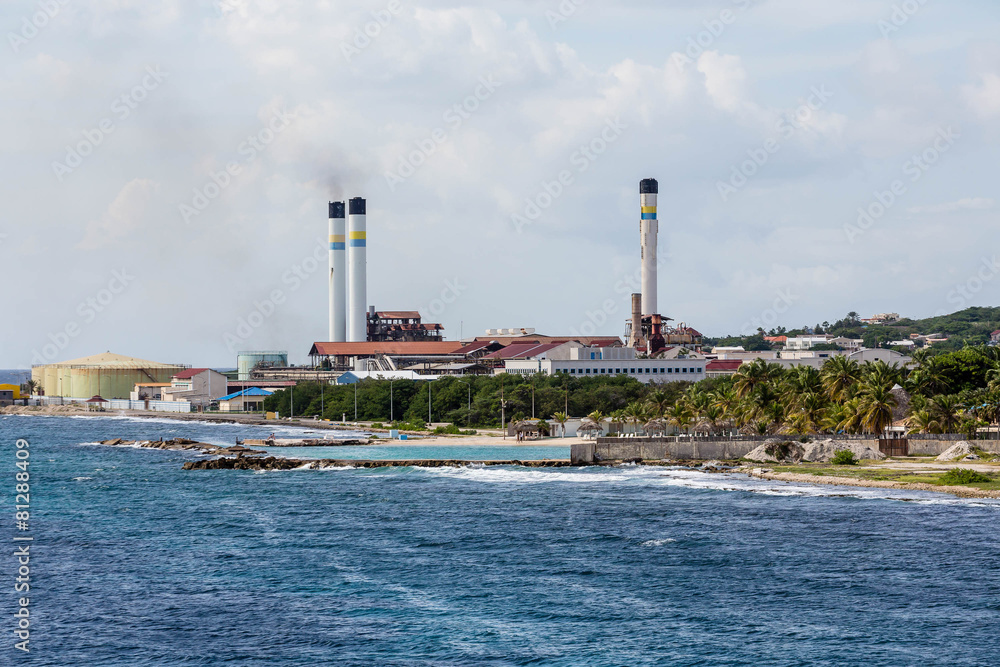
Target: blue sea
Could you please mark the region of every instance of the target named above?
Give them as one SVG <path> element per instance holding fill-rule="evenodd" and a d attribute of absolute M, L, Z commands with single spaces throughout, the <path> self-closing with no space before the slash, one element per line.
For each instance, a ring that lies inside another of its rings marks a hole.
<path fill-rule="evenodd" d="M 649 467 L 553 469 L 498 467 L 301 470 L 274 472 L 181 470 L 193 454 L 86 444 L 108 438 L 184 437 L 227 444 L 271 429 L 157 420 L 0 416 L 0 452 L 5 518 L 0 521 L 0 548 L 2 664 L 69 665 L 618 666 L 1000 665 L 1000 542 L 1000 503 L 916 492 L 796 485 Z M 31 654 L 14 650 L 13 535 L 31 535 Z M 30 440 L 30 531 L 13 530 L 14 448 L 17 437 Z M 427 458 L 417 444 L 392 451 L 402 458 Z"/>

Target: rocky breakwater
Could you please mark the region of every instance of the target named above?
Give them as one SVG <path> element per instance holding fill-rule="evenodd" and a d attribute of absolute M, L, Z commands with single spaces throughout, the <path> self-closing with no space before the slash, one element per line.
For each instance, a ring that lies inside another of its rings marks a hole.
<path fill-rule="evenodd" d="M 133 447 L 179 451 L 195 451 L 205 454 L 224 454 L 240 456 L 262 454 L 267 452 L 253 450 L 238 446 L 225 448 L 212 444 L 195 441 L 183 438 L 163 440 L 139 441 L 116 439 L 101 441 L 100 444 L 110 446 Z"/>
<path fill-rule="evenodd" d="M 250 456 L 252 457 L 220 458 L 186 462 L 183 466 L 183 470 L 288 470 L 295 469 L 354 468 L 417 467 L 431 468 L 481 466 L 511 466 L 543 468 L 571 467 L 571 462 L 560 460 L 524 461 L 511 460 L 507 461 L 424 460 L 307 460 L 273 457 Z"/>

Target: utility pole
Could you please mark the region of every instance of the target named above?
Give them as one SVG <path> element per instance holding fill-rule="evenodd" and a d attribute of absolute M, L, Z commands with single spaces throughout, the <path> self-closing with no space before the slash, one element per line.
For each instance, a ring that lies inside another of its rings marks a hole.
<path fill-rule="evenodd" d="M 432 408 L 431 387 L 430 380 L 427 381 L 428 393 L 428 425 L 430 426 L 432 423 Z"/>
<path fill-rule="evenodd" d="M 501 409 L 502 413 L 501 420 L 501 427 L 504 441 L 506 439 L 505 416 L 505 408 L 504 391 L 503 378 L 501 375 Z"/>
<path fill-rule="evenodd" d="M 354 422 L 357 423 L 358 419 L 358 410 L 357 393 L 357 389 L 358 381 L 355 381 L 354 386 Z"/>

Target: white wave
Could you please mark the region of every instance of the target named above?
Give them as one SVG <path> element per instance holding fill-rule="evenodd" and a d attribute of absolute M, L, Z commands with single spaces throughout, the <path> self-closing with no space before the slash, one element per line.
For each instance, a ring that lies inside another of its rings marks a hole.
<path fill-rule="evenodd" d="M 91 477 L 76 477 L 72 479 L 75 481 L 86 481 L 93 480 L 93 478 Z"/>
<path fill-rule="evenodd" d="M 911 502 L 924 505 L 958 505 L 970 507 L 988 507 L 1000 511 L 1000 500 L 961 498 L 931 491 L 910 491 L 903 489 L 805 484 L 756 479 L 741 473 L 706 473 L 700 471 L 629 465 L 607 468 L 555 468 L 543 469 L 475 466 L 419 469 L 422 473 L 448 478 L 463 479 L 491 484 L 571 483 L 588 484 L 626 484 L 657 487 L 676 487 L 710 491 L 751 493 L 776 497 L 844 497 L 865 500 L 883 500 Z"/>
<path fill-rule="evenodd" d="M 676 542 L 676 540 L 667 538 L 668 539 L 659 539 L 649 540 L 642 543 L 642 546 L 649 547 L 657 547 Z"/>

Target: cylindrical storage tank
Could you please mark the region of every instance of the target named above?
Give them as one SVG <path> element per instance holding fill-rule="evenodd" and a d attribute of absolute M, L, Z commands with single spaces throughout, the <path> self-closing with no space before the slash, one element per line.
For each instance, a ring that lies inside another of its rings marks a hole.
<path fill-rule="evenodd" d="M 348 342 L 367 342 L 367 321 L 366 317 L 367 301 L 366 268 L 366 200 L 362 198 L 352 198 L 349 202 L 348 241 L 348 309 L 347 336 Z"/>
<path fill-rule="evenodd" d="M 658 183 L 655 179 L 645 179 L 640 182 L 640 196 L 641 216 L 640 223 L 642 315 L 650 315 L 658 313 L 657 292 L 657 259 L 658 225 L 657 213 Z"/>
<path fill-rule="evenodd" d="M 285 351 L 247 351 L 238 354 L 238 380 L 250 380 L 253 369 L 259 364 L 266 366 L 281 367 L 288 367 L 288 353 Z"/>
<path fill-rule="evenodd" d="M 347 288 L 346 227 L 345 202 L 329 202 L 330 279 L 329 277 L 329 342 L 347 342 Z"/>
<path fill-rule="evenodd" d="M 42 383 L 42 388 L 46 395 L 51 396 L 58 396 L 58 381 L 57 368 L 50 365 L 31 370 L 33 379 Z M 38 371 L 36 376 L 36 370 Z"/>

